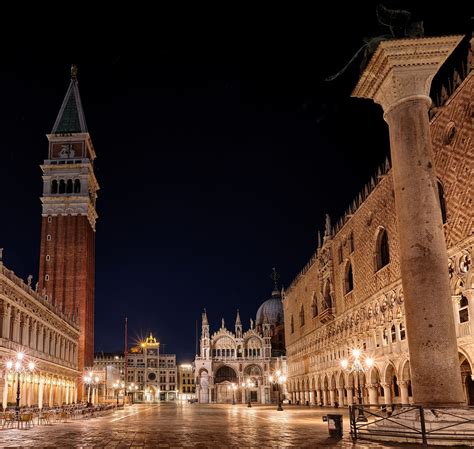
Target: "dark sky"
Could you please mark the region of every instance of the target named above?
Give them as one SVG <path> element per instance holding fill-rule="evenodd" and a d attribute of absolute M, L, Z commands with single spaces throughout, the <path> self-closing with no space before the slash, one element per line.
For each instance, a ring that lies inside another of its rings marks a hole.
<path fill-rule="evenodd" d="M 132 33 L 117 26 L 107 36 L 89 44 L 88 52 L 58 51 L 59 56 L 39 59 L 31 50 L 19 52 L 8 62 L 0 62 L 0 121 L 2 128 L 0 190 L 3 194 L 0 225 L 0 247 L 4 247 L 4 263 L 23 277 L 38 272 L 42 180 L 39 165 L 47 155 L 46 133 L 50 132 L 68 86 L 71 61 L 79 65 L 79 84 L 88 127 L 97 152 L 96 174 L 100 184 L 96 250 L 95 349 L 107 351 L 123 348 L 123 318 L 128 315 L 131 340 L 152 330 L 163 344 L 165 352 L 176 352 L 180 361 L 190 361 L 194 357 L 196 320 L 205 306 L 215 331 L 222 316 L 232 328 L 237 307 L 246 326 L 272 290 L 271 269 L 277 266 L 283 285 L 289 284 L 315 250 L 317 230 L 323 228 L 325 212 L 337 219 L 389 153 L 387 129 L 378 106 L 349 96 L 358 76 L 359 59 L 345 75 L 330 84 L 323 79 L 339 70 L 362 44 L 362 38 L 387 32 L 376 22 L 374 2 L 352 2 L 348 7 L 334 1 L 323 8 L 283 10 L 235 21 L 196 21 L 190 26 L 161 17 L 158 26 Z M 425 35 L 464 34 L 469 30 L 469 11 L 442 6 L 415 7 L 408 2 L 385 2 L 386 6 L 410 9 L 416 19 L 424 19 Z"/>

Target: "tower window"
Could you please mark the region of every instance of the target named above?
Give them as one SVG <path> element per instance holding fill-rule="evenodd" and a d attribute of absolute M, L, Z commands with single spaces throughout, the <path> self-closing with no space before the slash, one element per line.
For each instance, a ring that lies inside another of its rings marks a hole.
<path fill-rule="evenodd" d="M 64 180 L 62 178 L 59 182 L 59 191 L 58 189 L 59 194 L 64 194 L 66 191 L 66 184 Z"/>
<path fill-rule="evenodd" d="M 387 265 L 390 261 L 389 249 L 388 238 L 386 230 L 382 228 L 379 232 L 377 236 L 376 243 L 375 264 L 376 272 L 382 268 Z"/>
<path fill-rule="evenodd" d="M 52 223 L 52 217 L 50 216 L 48 216 L 48 220 L 47 218 L 48 223 Z"/>
<path fill-rule="evenodd" d="M 53 194 L 57 194 L 58 192 L 58 182 L 57 180 L 53 180 L 51 186 L 51 193 Z"/>
<path fill-rule="evenodd" d="M 49 280 L 49 276 L 47 273 L 45 276 L 45 281 L 48 281 Z"/>
<path fill-rule="evenodd" d="M 51 236 L 49 233 L 46 238 L 48 242 L 49 241 L 51 240 Z"/>
<path fill-rule="evenodd" d="M 73 183 L 72 179 L 68 179 L 67 182 L 66 194 L 67 193 L 73 193 Z"/>
<path fill-rule="evenodd" d="M 391 328 L 391 341 L 393 344 L 396 340 L 396 332 L 395 325 L 392 325 Z"/>
<path fill-rule="evenodd" d="M 400 323 L 399 326 L 400 336 L 400 340 L 405 340 L 406 336 L 406 334 L 405 327 L 403 323 Z"/>
<path fill-rule="evenodd" d="M 44 298 L 45 301 L 48 301 L 49 298 L 48 295 L 45 295 Z"/>
<path fill-rule="evenodd" d="M 50 255 L 46 255 L 46 261 L 50 261 L 51 257 L 50 259 Z"/>
<path fill-rule="evenodd" d="M 74 182 L 74 193 L 80 193 L 81 189 L 81 183 L 79 179 L 76 179 Z"/>

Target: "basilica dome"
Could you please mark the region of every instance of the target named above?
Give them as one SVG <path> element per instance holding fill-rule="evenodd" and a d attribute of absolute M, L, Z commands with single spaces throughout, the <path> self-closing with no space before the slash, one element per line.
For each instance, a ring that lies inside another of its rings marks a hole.
<path fill-rule="evenodd" d="M 280 295 L 278 291 L 274 290 L 272 293 L 272 297 L 263 303 L 259 308 L 256 315 L 256 326 L 262 325 L 265 321 L 273 325 L 282 324 L 284 320 L 283 319 L 283 307 Z"/>

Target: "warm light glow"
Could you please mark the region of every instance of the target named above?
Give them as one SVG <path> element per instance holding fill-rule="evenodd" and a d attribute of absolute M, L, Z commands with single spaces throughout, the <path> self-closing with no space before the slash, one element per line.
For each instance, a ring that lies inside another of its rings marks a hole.
<path fill-rule="evenodd" d="M 285 375 L 281 375 L 279 378 L 280 383 L 282 383 L 286 382 L 287 378 Z"/>
<path fill-rule="evenodd" d="M 32 371 L 35 369 L 35 363 L 33 362 L 29 362 L 28 364 L 28 368 L 31 372 Z"/>
<path fill-rule="evenodd" d="M 93 372 L 91 371 L 89 371 L 88 375 L 90 375 L 88 376 L 92 378 L 93 374 Z"/>
<path fill-rule="evenodd" d="M 18 352 L 17 355 L 17 359 L 21 361 L 21 359 L 22 361 L 24 357 L 24 353 L 22 352 Z"/>
<path fill-rule="evenodd" d="M 99 378 L 97 375 L 94 379 L 96 383 L 98 383 L 100 379 Z"/>
<path fill-rule="evenodd" d="M 352 351 L 352 355 L 356 358 L 360 357 L 361 353 L 362 352 L 358 349 L 353 349 Z"/>
<path fill-rule="evenodd" d="M 373 366 L 374 362 L 374 360 L 372 358 L 368 357 L 365 360 L 365 362 L 367 366 L 368 368 L 369 366 L 369 368 Z"/>
<path fill-rule="evenodd" d="M 273 377 L 271 374 L 269 377 L 269 381 L 272 382 L 273 382 Z"/>
<path fill-rule="evenodd" d="M 281 374 L 281 371 L 279 370 L 276 371 L 276 375 L 278 378 Z"/>
<path fill-rule="evenodd" d="M 22 370 L 21 369 L 21 362 L 17 361 L 16 363 L 15 361 L 15 369 L 18 371 Z"/>
<path fill-rule="evenodd" d="M 13 362 L 11 361 L 7 361 L 6 365 L 7 369 L 11 370 L 13 367 Z"/>
<path fill-rule="evenodd" d="M 340 363 L 342 368 L 345 369 L 347 369 L 348 365 L 348 360 L 346 359 L 342 359 Z"/>

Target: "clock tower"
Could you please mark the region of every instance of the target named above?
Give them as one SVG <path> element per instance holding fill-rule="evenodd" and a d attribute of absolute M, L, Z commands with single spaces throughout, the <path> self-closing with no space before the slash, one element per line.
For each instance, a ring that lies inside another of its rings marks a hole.
<path fill-rule="evenodd" d="M 54 306 L 64 313 L 75 317 L 80 327 L 80 335 L 78 351 L 78 370 L 83 373 L 84 369 L 93 365 L 94 341 L 94 296 L 95 250 L 96 200 L 99 187 L 94 172 L 95 151 L 87 128 L 78 88 L 76 67 L 72 66 L 70 84 L 51 132 L 48 136 L 48 156 L 41 167 L 43 174 L 42 215 L 42 224 L 38 291 Z"/>

